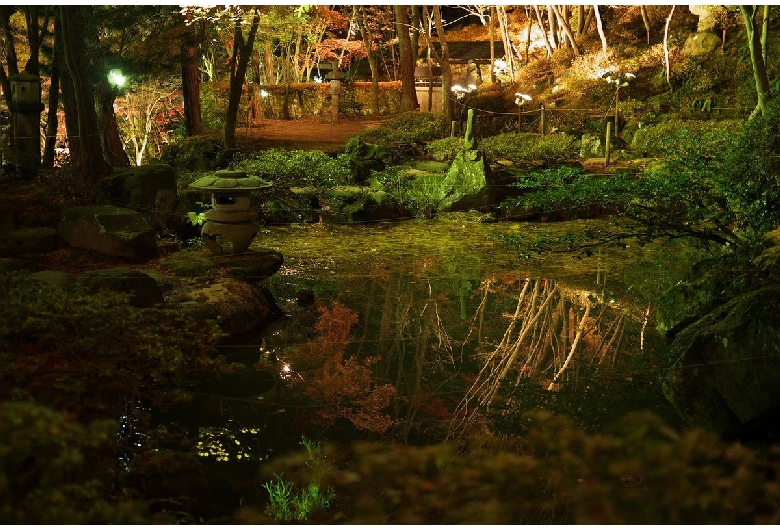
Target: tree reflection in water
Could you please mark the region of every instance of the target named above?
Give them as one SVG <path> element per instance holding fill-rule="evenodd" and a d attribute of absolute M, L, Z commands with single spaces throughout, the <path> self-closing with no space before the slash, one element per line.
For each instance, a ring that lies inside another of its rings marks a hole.
<path fill-rule="evenodd" d="M 500 289 L 495 278 L 487 278 L 480 283 L 481 301 L 474 318 L 478 341 L 477 358 L 481 366 L 478 374 L 456 409 L 448 437 L 464 435 L 482 418 L 482 414 L 491 411 L 502 397 L 501 390 L 520 387 L 531 381 L 550 392 L 560 391 L 564 385 L 576 384 L 580 366 L 590 367 L 597 374 L 607 372 L 614 368 L 617 362 L 619 348 L 623 339 L 625 310 L 611 311 L 608 305 L 587 292 L 566 287 L 555 280 L 524 278 L 516 303 L 514 314 L 503 314 L 508 323 L 501 339 L 497 344 L 482 340 L 482 329 L 486 308 Z"/>

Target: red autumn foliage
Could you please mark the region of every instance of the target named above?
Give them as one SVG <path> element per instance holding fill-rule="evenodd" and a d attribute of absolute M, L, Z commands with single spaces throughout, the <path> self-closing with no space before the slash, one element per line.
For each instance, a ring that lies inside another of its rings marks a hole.
<path fill-rule="evenodd" d="M 357 314 L 335 301 L 330 308 L 323 306 L 318 308 L 319 317 L 315 328 L 316 336 L 301 347 L 295 356 L 293 367 L 302 376 L 305 395 L 319 406 L 318 422 L 328 427 L 338 418 L 346 418 L 359 429 L 382 434 L 392 425 L 392 418 L 384 413 L 396 391 L 395 387 L 389 384 L 377 385 L 373 380 L 371 366 L 380 359 L 374 357 L 361 360 L 354 357 L 343 358 L 349 341 L 351 328 L 358 320 Z"/>

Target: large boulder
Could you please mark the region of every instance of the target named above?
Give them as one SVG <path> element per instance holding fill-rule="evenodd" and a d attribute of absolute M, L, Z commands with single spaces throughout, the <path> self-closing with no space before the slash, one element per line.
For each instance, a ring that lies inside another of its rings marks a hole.
<path fill-rule="evenodd" d="M 588 134 L 583 134 L 581 139 L 580 158 L 586 159 L 597 158 L 605 158 L 605 141 L 600 135 Z"/>
<path fill-rule="evenodd" d="M 777 360 L 780 355 L 780 327 L 777 322 L 780 311 L 780 286 L 771 286 L 737 296 L 714 309 L 679 333 L 671 345 L 663 377 L 663 392 L 687 423 L 702 427 L 727 437 L 736 436 L 747 426 L 780 407 L 780 370 Z M 775 416 L 775 429 L 778 422 Z"/>
<path fill-rule="evenodd" d="M 15 255 L 44 253 L 56 250 L 60 245 L 61 239 L 56 230 L 46 227 L 33 227 L 31 228 L 23 228 L 10 231 L 6 236 L 6 249 L 10 254 Z"/>
<path fill-rule="evenodd" d="M 130 305 L 141 308 L 164 304 L 162 291 L 155 280 L 144 272 L 134 269 L 121 267 L 109 269 L 86 272 L 76 279 L 74 283 L 90 292 L 97 292 L 104 290 L 130 294 Z"/>
<path fill-rule="evenodd" d="M 142 261 L 150 259 L 158 255 L 155 233 L 152 227 L 140 213 L 129 209 L 112 206 L 87 206 L 67 208 L 62 212 L 58 228 L 59 235 L 71 246 L 89 249 L 108 255 Z"/>
<path fill-rule="evenodd" d="M 102 202 L 107 202 L 141 212 L 156 224 L 161 225 L 167 222 L 177 206 L 177 180 L 175 170 L 169 164 L 150 164 L 126 169 L 109 178 L 105 179 L 99 183 L 99 195 Z"/>
<path fill-rule="evenodd" d="M 215 279 L 221 275 L 253 282 L 259 282 L 269 277 L 278 271 L 284 261 L 282 254 L 273 250 L 248 251 L 242 254 L 230 255 L 212 255 L 205 246 L 193 246 L 160 259 L 160 266 L 179 278 L 195 277 Z"/>
<path fill-rule="evenodd" d="M 720 48 L 722 44 L 722 38 L 714 33 L 707 31 L 702 31 L 689 35 L 684 44 L 682 52 L 686 57 L 694 57 L 709 54 Z"/>
<path fill-rule="evenodd" d="M 438 204 L 438 209 L 442 211 L 477 210 L 489 209 L 497 204 L 500 195 L 499 188 L 493 180 L 490 168 L 482 152 L 478 150 L 462 150 L 456 156 L 447 172 L 439 188 L 439 195 L 441 199 Z"/>

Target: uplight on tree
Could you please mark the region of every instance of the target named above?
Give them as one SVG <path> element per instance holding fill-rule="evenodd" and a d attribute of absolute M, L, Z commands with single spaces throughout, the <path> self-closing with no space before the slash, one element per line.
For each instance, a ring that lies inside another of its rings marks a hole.
<path fill-rule="evenodd" d="M 118 69 L 113 69 L 109 71 L 107 78 L 109 82 L 113 87 L 120 88 L 126 83 L 126 76 Z"/>

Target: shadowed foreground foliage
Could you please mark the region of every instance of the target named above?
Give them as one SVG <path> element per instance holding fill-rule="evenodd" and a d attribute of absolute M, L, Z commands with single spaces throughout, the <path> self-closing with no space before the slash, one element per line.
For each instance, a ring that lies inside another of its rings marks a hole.
<path fill-rule="evenodd" d="M 772 524 L 780 521 L 780 467 L 775 448 L 764 456 L 740 445 L 728 445 L 702 430 L 689 430 L 678 435 L 653 416 L 642 414 L 627 416 L 613 434 L 591 435 L 564 418 L 537 411 L 528 418 L 534 424 L 526 437 L 502 440 L 490 436 L 461 445 L 453 443 L 422 447 L 367 443 L 325 449 L 333 464 L 322 475 L 322 487 L 333 487 L 336 495 L 330 510 L 318 513 L 316 523 L 372 524 Z M 307 474 L 306 455 L 271 463 L 268 467 L 294 481 Z M 242 523 L 268 523 L 272 521 L 258 509 L 246 508 L 238 516 Z"/>

